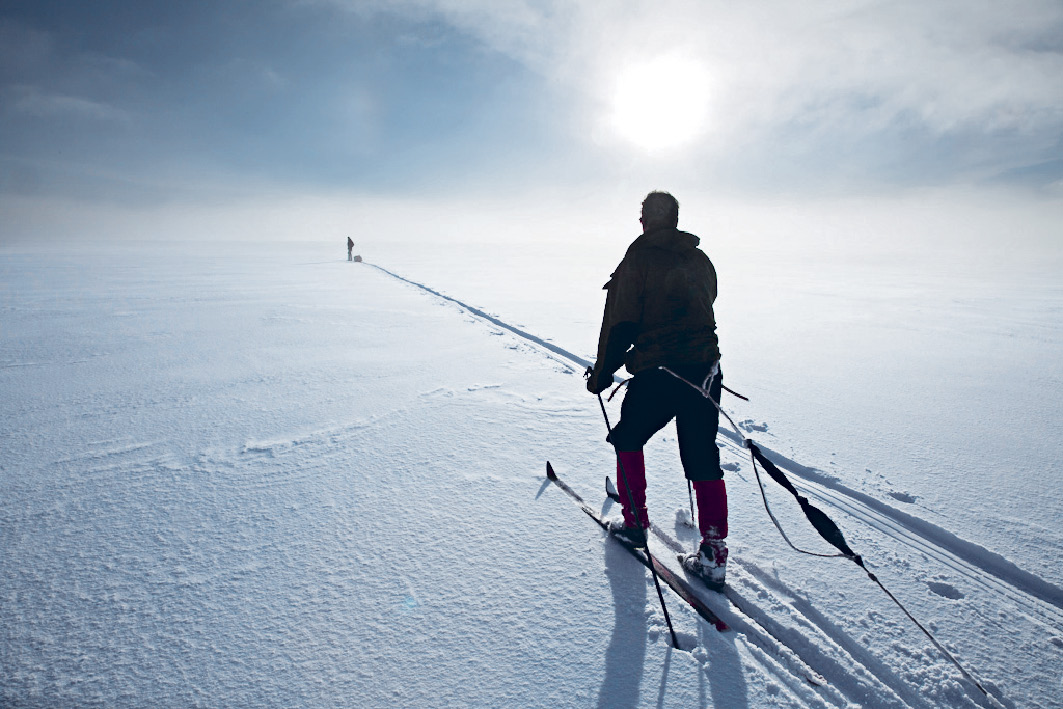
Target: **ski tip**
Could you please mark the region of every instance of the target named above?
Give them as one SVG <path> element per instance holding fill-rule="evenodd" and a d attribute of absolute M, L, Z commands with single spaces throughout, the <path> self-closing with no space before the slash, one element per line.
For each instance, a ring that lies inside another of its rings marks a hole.
<path fill-rule="evenodd" d="M 552 467 L 551 463 L 547 460 L 546 466 L 546 470 L 547 478 L 552 481 L 556 481 L 557 477 Z"/>

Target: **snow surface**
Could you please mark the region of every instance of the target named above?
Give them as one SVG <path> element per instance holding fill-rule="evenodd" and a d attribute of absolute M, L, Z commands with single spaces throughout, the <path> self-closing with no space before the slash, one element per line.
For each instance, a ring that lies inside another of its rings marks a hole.
<path fill-rule="evenodd" d="M 769 522 L 748 460 L 733 436 L 721 436 L 732 514 L 732 588 L 754 610 L 746 617 L 713 593 L 706 598 L 737 630 L 718 634 L 670 593 L 665 600 L 688 651 L 673 649 L 647 572 L 544 478 L 545 461 L 590 502 L 601 500 L 612 462 L 596 400 L 585 392 L 577 359 L 592 357 L 605 277 L 616 258 L 598 244 L 384 244 L 356 246 L 368 263 L 347 263 L 340 238 L 333 245 L 127 244 L 60 249 L 6 246 L 0 253 L 0 695 L 5 706 L 141 706 L 887 707 L 986 706 L 985 700 L 856 566 L 792 553 Z M 1058 484 L 1063 293 L 1057 280 L 1031 277 L 985 289 L 982 272 L 893 268 L 818 270 L 813 279 L 790 272 L 786 258 L 757 260 L 756 268 L 705 244 L 721 273 L 720 317 L 725 381 L 754 401 L 724 400 L 743 430 L 774 454 L 802 490 L 835 519 L 874 572 L 1007 707 L 1063 707 L 1063 497 Z M 656 523 L 688 544 L 687 501 L 671 428 L 647 447 L 650 511 Z M 768 488 L 772 509 L 798 545 L 826 552 L 784 491 Z M 491 315 L 496 323 L 419 287 L 418 283 Z"/>

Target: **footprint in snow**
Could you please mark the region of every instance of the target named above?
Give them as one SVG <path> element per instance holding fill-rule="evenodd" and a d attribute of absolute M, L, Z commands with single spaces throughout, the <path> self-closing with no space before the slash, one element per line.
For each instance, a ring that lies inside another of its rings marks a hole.
<path fill-rule="evenodd" d="M 481 390 L 500 389 L 502 386 L 502 384 L 475 384 L 467 387 L 467 391 L 472 392 L 483 391 Z"/>
<path fill-rule="evenodd" d="M 765 423 L 757 423 L 752 419 L 746 419 L 739 422 L 738 426 L 746 431 L 766 432 L 769 426 Z"/>
<path fill-rule="evenodd" d="M 917 501 L 917 497 L 906 493 L 898 492 L 893 491 L 888 493 L 890 497 L 902 502 L 907 503 L 913 503 Z"/>
<path fill-rule="evenodd" d="M 929 588 L 933 593 L 949 599 L 956 600 L 962 599 L 966 596 L 955 587 L 949 583 L 931 581 L 927 583 Z"/>

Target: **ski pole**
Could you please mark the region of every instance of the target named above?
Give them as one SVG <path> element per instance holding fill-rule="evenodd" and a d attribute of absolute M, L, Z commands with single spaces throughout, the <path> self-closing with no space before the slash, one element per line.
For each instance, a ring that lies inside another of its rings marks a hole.
<path fill-rule="evenodd" d="M 690 526 L 693 528 L 697 528 L 697 519 L 695 515 L 694 496 L 692 486 L 692 482 L 688 477 L 687 481 L 688 485 L 688 494 L 690 502 Z"/>
<path fill-rule="evenodd" d="M 649 548 L 648 543 L 644 549 L 656 590 L 671 637 L 673 646 L 679 649 L 678 639 L 668 612 L 658 577 Z M 636 524 L 648 542 L 649 530 L 645 528 L 636 508 L 632 491 L 629 485 L 623 463 L 618 454 L 617 456 L 619 472 L 628 496 L 628 500 L 636 520 Z M 610 437 L 612 429 L 604 402 L 599 392 L 597 396 Z"/>

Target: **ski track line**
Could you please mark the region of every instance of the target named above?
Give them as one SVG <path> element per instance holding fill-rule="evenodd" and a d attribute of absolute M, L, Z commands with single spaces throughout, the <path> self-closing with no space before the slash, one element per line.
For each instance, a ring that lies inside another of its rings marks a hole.
<path fill-rule="evenodd" d="M 803 697 L 814 706 L 849 707 L 852 703 L 836 685 L 861 684 L 846 673 L 836 673 L 844 679 L 840 682 L 832 682 L 814 668 L 771 627 L 779 627 L 774 619 L 751 615 L 722 595 L 693 585 L 690 591 L 733 630 L 742 633 L 745 648 L 759 664 L 771 670 L 771 674 L 794 695 Z M 656 534 L 650 540 L 652 557 L 679 577 L 686 578 L 686 572 L 679 568 L 675 553 L 685 551 L 681 543 L 655 527 Z M 866 696 L 870 691 L 866 687 L 854 690 L 857 696 Z M 578 504 L 587 511 L 588 505 L 581 497 Z M 700 614 L 694 614 L 693 621 L 705 620 Z M 603 531 L 603 539 L 608 540 L 611 535 Z M 708 623 L 698 625 L 703 629 L 710 627 Z M 693 612 L 689 606 L 682 606 L 688 612 Z M 606 497 L 606 506 L 613 502 Z M 551 485 L 549 478 L 543 487 Z M 706 642 L 702 634 L 702 643 Z"/>
<path fill-rule="evenodd" d="M 886 518 L 880 517 L 869 511 L 845 506 L 848 500 L 838 496 L 824 495 L 809 487 L 808 494 L 838 508 L 890 537 L 905 543 L 952 571 L 972 585 L 997 594 L 1012 602 L 1023 615 L 1036 624 L 1057 632 L 1063 627 L 1063 620 L 1055 607 L 1021 592 L 1004 580 L 994 576 L 981 573 L 977 567 L 939 547 Z"/>
<path fill-rule="evenodd" d="M 575 363 L 582 368 L 593 366 L 593 362 L 580 357 L 545 340 L 513 326 L 457 299 L 439 292 L 423 284 L 405 278 L 375 264 L 362 262 L 394 278 L 416 287 L 435 296 L 455 304 L 472 314 L 512 333 L 570 361 Z"/>
<path fill-rule="evenodd" d="M 736 563 L 736 572 L 722 595 L 727 599 L 727 608 L 718 610 L 721 617 L 735 630 L 743 634 L 750 645 L 781 664 L 789 664 L 788 671 L 799 678 L 804 667 L 821 677 L 833 697 L 817 691 L 821 699 L 837 706 L 850 706 L 866 702 L 868 696 L 877 696 L 878 706 L 925 707 L 930 706 L 913 687 L 821 614 L 805 612 L 802 608 L 812 609 L 806 602 L 799 608 L 800 600 L 784 584 L 772 583 L 770 578 L 762 578 L 763 571 L 746 561 Z M 776 618 L 767 610 L 760 608 L 749 598 L 767 595 L 786 608 L 789 624 Z M 681 543 L 666 533 L 655 535 L 656 540 L 673 551 L 685 550 Z M 718 601 L 711 592 L 698 594 L 707 602 Z M 749 589 L 749 596 L 739 592 L 735 580 Z"/>
<path fill-rule="evenodd" d="M 809 642 L 802 656 L 823 673 L 827 664 L 833 664 L 838 674 L 824 672 L 826 676 L 833 676 L 836 683 L 840 679 L 848 680 L 854 673 L 848 671 L 835 659 L 821 649 L 825 640 L 844 656 L 850 658 L 856 666 L 864 668 L 870 677 L 888 688 L 905 705 L 915 707 L 930 706 L 915 687 L 901 677 L 883 661 L 813 606 L 810 602 L 796 594 L 788 587 L 755 564 L 746 561 L 741 564 L 742 571 L 776 596 L 786 596 L 785 605 L 811 627 L 816 629 L 823 638 L 817 642 Z M 854 701 L 865 701 L 870 692 L 862 695 L 851 695 Z M 808 640 L 797 627 L 788 632 Z M 957 675 L 957 680 L 967 689 L 965 681 Z M 974 697 L 968 692 L 968 696 L 975 702 Z M 860 683 L 855 682 L 854 690 Z M 815 655 L 814 660 L 808 655 Z"/>
<path fill-rule="evenodd" d="M 799 478 L 801 492 L 844 512 L 889 537 L 906 544 L 949 569 L 975 586 L 1000 595 L 1014 603 L 1031 621 L 1057 632 L 1063 629 L 1063 602 L 1056 595 L 1063 596 L 1063 590 L 1017 567 L 1002 557 L 975 544 L 959 538 L 934 524 L 907 514 L 867 495 L 852 490 L 834 481 L 821 482 L 826 478 L 815 471 L 811 480 L 802 475 L 799 465 L 760 446 L 771 460 Z M 729 448 L 737 455 L 745 457 L 745 449 L 734 443 Z"/>
<path fill-rule="evenodd" d="M 699 590 L 698 594 L 732 629 L 742 633 L 750 649 L 780 665 L 799 682 L 817 677 L 815 691 L 820 700 L 836 706 L 860 705 L 874 695 L 880 707 L 928 707 L 927 701 L 912 687 L 877 658 L 820 613 L 813 617 L 788 599 L 801 601 L 786 585 L 755 573 L 761 570 L 749 562 L 736 560 L 731 579 L 722 594 Z M 684 535 L 677 524 L 677 538 L 655 526 L 650 542 L 656 547 L 665 546 L 673 554 L 653 552 L 671 567 L 675 554 L 689 551 L 678 538 Z M 785 609 L 782 620 L 750 599 L 768 597 Z M 744 595 L 738 589 L 739 584 L 746 587 L 749 595 Z M 807 602 L 802 607 L 811 608 Z"/>
<path fill-rule="evenodd" d="M 810 467 L 802 465 L 758 443 L 768 459 L 805 482 L 809 492 L 822 501 L 846 512 L 894 538 L 904 530 L 905 541 L 918 542 L 922 550 L 980 586 L 991 588 L 1010 598 L 1032 615 L 1058 630 L 1063 627 L 1063 589 L 1017 566 L 1000 555 L 959 537 L 940 526 L 897 509 L 871 496 L 848 487 Z M 371 263 L 365 263 L 387 275 L 456 305 L 475 315 L 583 368 L 594 365 L 590 361 L 505 322 L 457 299 Z M 741 436 L 725 428 L 719 431 L 742 452 L 745 459 Z M 1001 584 L 1021 593 L 1018 597 Z M 998 580 L 995 584 L 988 576 Z"/>

